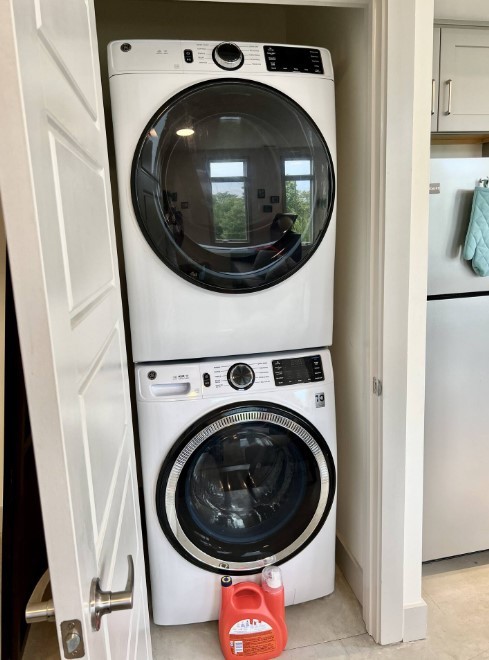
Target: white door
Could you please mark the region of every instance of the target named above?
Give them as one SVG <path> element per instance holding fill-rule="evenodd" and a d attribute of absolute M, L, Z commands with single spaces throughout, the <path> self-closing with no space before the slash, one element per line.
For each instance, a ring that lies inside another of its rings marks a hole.
<path fill-rule="evenodd" d="M 61 657 L 85 657 L 93 659 L 151 658 L 143 553 L 120 291 L 114 234 L 93 0 L 7 0 L 0 5 L 0 64 L 2 87 L 0 98 L 0 192 L 4 214 L 36 460 Z M 134 559 L 134 609 L 114 612 L 103 617 L 100 631 L 93 632 L 88 603 L 92 578 L 99 577 L 104 590 L 122 591 L 127 582 L 129 554 Z M 66 655 L 63 650 L 63 623 L 77 621 L 81 624 L 84 650 Z"/>
<path fill-rule="evenodd" d="M 487 92 L 487 78 L 489 67 L 489 28 L 476 29 L 464 28 L 456 29 L 447 27 L 441 29 L 440 83 L 438 131 L 489 131 L 489 96 Z"/>

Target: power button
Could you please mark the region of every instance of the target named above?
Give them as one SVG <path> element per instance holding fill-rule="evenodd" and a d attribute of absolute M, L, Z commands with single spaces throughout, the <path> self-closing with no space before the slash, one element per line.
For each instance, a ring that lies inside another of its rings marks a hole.
<path fill-rule="evenodd" d="M 190 49 L 185 49 L 184 52 L 184 58 L 186 63 L 192 63 L 193 61 L 193 51 Z"/>
<path fill-rule="evenodd" d="M 206 372 L 206 373 L 203 374 L 203 383 L 205 387 L 210 387 L 211 385 L 211 381 L 210 374 Z"/>

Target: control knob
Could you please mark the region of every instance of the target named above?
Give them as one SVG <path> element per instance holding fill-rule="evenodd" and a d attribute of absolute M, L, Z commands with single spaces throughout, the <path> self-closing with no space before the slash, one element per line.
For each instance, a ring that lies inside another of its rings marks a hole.
<path fill-rule="evenodd" d="M 255 376 L 253 369 L 245 363 L 236 363 L 229 368 L 227 376 L 229 384 L 236 390 L 245 390 L 249 388 L 254 384 Z"/>
<path fill-rule="evenodd" d="M 242 51 L 236 44 L 223 42 L 214 48 L 212 55 L 214 62 L 221 68 L 227 70 L 235 70 L 241 67 L 244 61 L 244 57 Z"/>

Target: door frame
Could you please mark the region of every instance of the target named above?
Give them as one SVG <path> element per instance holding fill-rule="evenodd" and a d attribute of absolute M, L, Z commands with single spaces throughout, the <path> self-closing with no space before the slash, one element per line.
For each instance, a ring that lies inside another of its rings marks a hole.
<path fill-rule="evenodd" d="M 428 197 L 425 193 L 429 177 L 430 96 L 433 0 L 314 0 L 246 0 L 255 4 L 280 4 L 361 8 L 366 11 L 370 61 L 369 98 L 370 223 L 369 338 L 369 382 L 364 385 L 371 391 L 372 377 L 383 382 L 383 396 L 372 393 L 369 400 L 367 486 L 365 496 L 367 504 L 363 566 L 363 610 L 368 632 L 382 644 L 425 637 L 426 628 L 426 606 L 421 597 L 421 550 L 423 463 L 423 440 Z M 218 2 L 233 2 L 239 0 L 212 0 Z"/>
<path fill-rule="evenodd" d="M 421 596 L 421 577 L 425 361 L 428 200 L 430 145 L 430 97 L 434 0 L 252 0 L 245 0 L 251 4 L 271 4 L 360 8 L 366 12 L 369 50 L 369 106 L 368 133 L 370 173 L 369 279 L 367 333 L 369 406 L 365 501 L 367 523 L 364 530 L 363 583 L 363 614 L 368 631 L 381 645 L 426 637 L 427 607 Z M 372 386 L 374 377 L 382 382 L 382 392 Z M 201 0 L 217 2 L 243 2 L 239 0 Z"/>

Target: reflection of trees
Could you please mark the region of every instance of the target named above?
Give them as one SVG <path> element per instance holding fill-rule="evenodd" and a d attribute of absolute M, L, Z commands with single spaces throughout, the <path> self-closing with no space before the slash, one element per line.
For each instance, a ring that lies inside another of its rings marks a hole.
<path fill-rule="evenodd" d="M 216 240 L 246 240 L 246 213 L 244 197 L 235 195 L 229 192 L 219 192 L 212 195 L 213 203 L 214 227 Z"/>
<path fill-rule="evenodd" d="M 310 190 L 298 190 L 296 181 L 292 180 L 285 180 L 286 206 L 286 211 L 297 215 L 297 219 L 294 224 L 294 231 L 303 235 L 303 240 L 308 239 L 309 235 L 309 226 L 311 210 L 310 205 Z"/>

